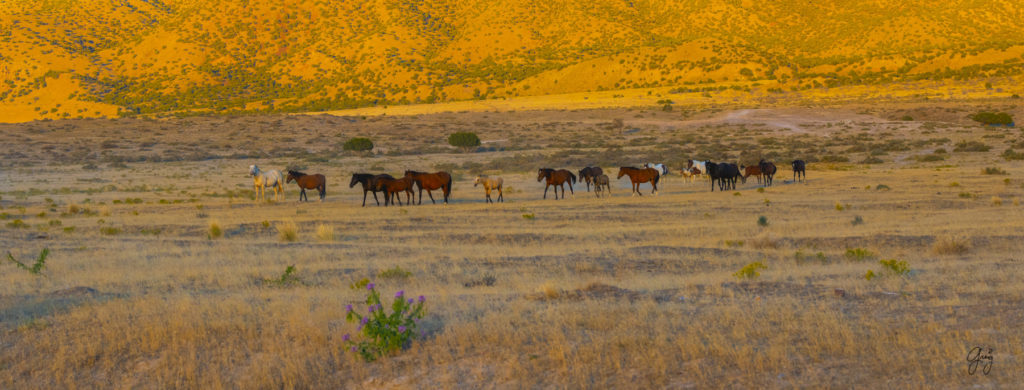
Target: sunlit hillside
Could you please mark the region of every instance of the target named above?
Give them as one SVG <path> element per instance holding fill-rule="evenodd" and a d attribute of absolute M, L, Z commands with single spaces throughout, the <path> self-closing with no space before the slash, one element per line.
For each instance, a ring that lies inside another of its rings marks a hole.
<path fill-rule="evenodd" d="M 1024 73 L 1024 8 L 1015 0 L 956 1 L 904 0 L 785 2 L 757 2 L 745 0 L 662 1 L 436 0 L 319 1 L 215 0 L 5 0 L 0 7 L 0 123 L 47 118 L 255 111 L 300 112 L 361 107 L 657 87 L 689 92 L 712 92 L 727 88 L 742 92 L 778 93 L 852 85 L 881 85 L 919 80 L 1014 85 L 1007 77 Z"/>

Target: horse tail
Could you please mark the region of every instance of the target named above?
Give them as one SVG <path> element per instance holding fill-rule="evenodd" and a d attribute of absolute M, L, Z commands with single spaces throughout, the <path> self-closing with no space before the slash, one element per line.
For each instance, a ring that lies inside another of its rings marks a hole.
<path fill-rule="evenodd" d="M 577 176 L 571 172 L 569 172 L 569 173 L 571 180 L 571 185 L 574 185 L 577 181 Z"/>
<path fill-rule="evenodd" d="M 452 187 L 453 180 L 451 175 L 449 173 L 447 182 L 446 184 L 447 188 L 448 196 L 451 197 L 451 194 L 453 186 Z"/>
<path fill-rule="evenodd" d="M 654 185 L 656 185 L 659 183 L 661 174 L 656 172 L 656 173 L 653 179 Z"/>

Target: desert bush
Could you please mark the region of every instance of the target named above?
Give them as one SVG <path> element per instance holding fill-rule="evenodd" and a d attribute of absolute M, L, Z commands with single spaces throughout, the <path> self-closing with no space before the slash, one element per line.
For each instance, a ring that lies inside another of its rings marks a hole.
<path fill-rule="evenodd" d="M 985 144 L 979 141 L 965 141 L 960 142 L 956 144 L 953 150 L 955 152 L 986 152 L 990 150 L 991 146 Z"/>
<path fill-rule="evenodd" d="M 939 255 L 963 255 L 969 252 L 971 245 L 969 239 L 963 236 L 956 236 L 951 235 L 947 236 L 943 236 L 936 239 L 932 246 L 932 252 Z"/>
<path fill-rule="evenodd" d="M 1013 119 L 1010 114 L 1003 112 L 979 112 L 970 116 L 971 119 L 985 125 L 1004 125 L 1009 126 L 1014 124 Z"/>
<path fill-rule="evenodd" d="M 214 221 L 211 221 L 209 226 L 208 237 L 211 239 L 215 239 L 219 238 L 223 236 L 223 231 L 218 222 Z"/>
<path fill-rule="evenodd" d="M 298 232 L 298 228 L 296 224 L 292 221 L 286 221 L 275 225 L 278 232 L 279 237 L 282 241 L 291 242 L 296 241 Z"/>
<path fill-rule="evenodd" d="M 343 145 L 343 150 L 350 151 L 368 151 L 373 149 L 374 145 L 372 141 L 368 138 L 360 137 L 353 137 L 346 141 Z"/>
<path fill-rule="evenodd" d="M 121 229 L 114 227 L 102 227 L 100 230 L 101 234 L 106 235 L 116 235 L 122 233 Z"/>
<path fill-rule="evenodd" d="M 758 226 L 763 227 L 767 227 L 769 224 L 767 217 L 762 215 L 763 216 L 759 216 L 757 222 Z"/>
<path fill-rule="evenodd" d="M 470 152 L 481 144 L 479 137 L 475 133 L 469 132 L 457 132 L 450 135 L 447 140 L 450 145 L 461 148 L 465 152 Z"/>
<path fill-rule="evenodd" d="M 861 261 L 876 257 L 873 253 L 865 249 L 861 248 L 848 248 L 845 253 L 845 257 L 850 260 Z"/>
<path fill-rule="evenodd" d="M 763 263 L 759 262 L 753 262 L 741 268 L 740 270 L 733 274 L 736 278 L 741 279 L 755 279 L 760 276 L 759 269 L 768 269 Z"/>
<path fill-rule="evenodd" d="M 472 287 L 481 286 L 493 286 L 496 282 L 496 277 L 490 274 L 486 274 L 482 279 L 478 280 L 473 280 L 469 282 L 464 283 L 464 286 L 468 288 Z"/>
<path fill-rule="evenodd" d="M 854 226 L 860 225 L 864 223 L 864 221 L 862 217 L 858 215 L 859 216 L 855 216 L 851 223 Z"/>
<path fill-rule="evenodd" d="M 749 241 L 752 248 L 759 249 L 774 249 L 778 248 L 780 244 L 779 239 L 769 232 L 765 231 L 755 237 Z"/>
<path fill-rule="evenodd" d="M 351 305 L 346 306 L 346 321 L 359 323 L 357 330 L 365 339 L 360 341 L 353 340 L 351 334 L 345 334 L 342 339 L 349 346 L 351 351 L 357 353 L 366 361 L 372 361 L 410 346 L 412 341 L 417 337 L 416 329 L 420 320 L 424 315 L 425 297 L 421 295 L 417 299 L 405 298 L 404 291 L 398 291 L 395 295 L 394 302 L 390 305 L 392 313 L 387 313 L 373 282 L 366 285 L 368 292 L 365 302 L 368 309 L 368 314 L 364 316 L 356 313 Z"/>
<path fill-rule="evenodd" d="M 27 228 L 30 226 L 22 220 L 20 219 L 16 219 L 12 221 L 7 223 L 6 226 L 9 228 Z"/>
<path fill-rule="evenodd" d="M 996 196 L 992 196 L 991 199 L 991 204 L 997 206 L 1002 205 L 1002 200 L 1000 197 Z"/>
<path fill-rule="evenodd" d="M 381 271 L 378 275 L 379 278 L 388 279 L 398 279 L 402 280 L 407 279 L 412 276 L 412 272 L 403 269 L 399 266 L 395 266 L 395 267 Z"/>
<path fill-rule="evenodd" d="M 275 287 L 286 287 L 298 284 L 302 284 L 303 282 L 299 277 L 295 275 L 296 269 L 294 265 L 289 265 L 281 275 L 275 278 L 264 278 L 263 283 L 268 286 Z"/>
<path fill-rule="evenodd" d="M 1004 170 L 1000 168 L 996 167 L 985 167 L 981 172 L 982 174 L 987 175 L 1007 175 L 1008 173 Z"/>
<path fill-rule="evenodd" d="M 1012 161 L 1015 160 L 1024 160 L 1024 152 L 1018 152 L 1013 150 L 1012 148 L 1007 148 L 1001 155 L 1004 159 Z"/>

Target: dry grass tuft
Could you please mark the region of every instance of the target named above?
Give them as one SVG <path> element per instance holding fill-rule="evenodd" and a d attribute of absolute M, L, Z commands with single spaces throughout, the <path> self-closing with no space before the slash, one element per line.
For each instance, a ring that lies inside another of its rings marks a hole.
<path fill-rule="evenodd" d="M 992 205 L 996 206 L 1000 206 L 1003 203 L 1001 198 L 997 196 L 993 196 L 991 199 L 991 201 Z"/>
<path fill-rule="evenodd" d="M 561 293 L 557 286 L 552 282 L 547 282 L 540 287 L 540 292 L 548 299 L 554 299 L 559 297 Z"/>
<path fill-rule="evenodd" d="M 778 249 L 780 246 L 780 239 L 773 234 L 769 232 L 762 232 L 755 237 L 749 241 L 751 247 L 758 249 Z"/>
<path fill-rule="evenodd" d="M 316 236 L 318 240 L 325 242 L 331 242 L 335 240 L 335 236 L 333 227 L 323 224 L 319 224 L 316 229 Z"/>
<path fill-rule="evenodd" d="M 208 234 L 210 239 L 215 239 L 219 238 L 223 236 L 223 231 L 218 222 L 216 221 L 211 221 L 209 226 L 209 230 Z"/>
<path fill-rule="evenodd" d="M 962 236 L 943 236 L 936 239 L 935 243 L 933 245 L 932 250 L 935 254 L 942 255 L 965 255 L 971 248 L 970 240 L 966 237 Z"/>
<path fill-rule="evenodd" d="M 278 232 L 278 235 L 281 240 L 287 242 L 293 242 L 297 240 L 298 236 L 298 228 L 295 222 L 288 220 L 290 221 L 281 222 L 275 226 Z"/>

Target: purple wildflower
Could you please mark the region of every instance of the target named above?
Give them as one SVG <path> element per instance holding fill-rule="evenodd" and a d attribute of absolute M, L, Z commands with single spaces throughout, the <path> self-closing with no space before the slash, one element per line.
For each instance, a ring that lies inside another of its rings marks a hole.
<path fill-rule="evenodd" d="M 418 301 L 421 303 L 425 302 L 426 297 L 422 295 L 418 297 Z"/>
<path fill-rule="evenodd" d="M 349 341 L 350 339 L 350 335 L 348 334 L 344 334 L 343 337 L 343 341 Z"/>
<path fill-rule="evenodd" d="M 361 324 L 364 325 L 365 325 L 369 322 L 369 318 L 367 317 L 363 317 L 361 320 Z"/>
<path fill-rule="evenodd" d="M 369 290 L 373 290 L 375 285 L 373 284 L 375 283 L 370 283 L 367 285 L 367 289 Z"/>
<path fill-rule="evenodd" d="M 404 292 L 403 290 L 399 290 L 395 295 L 396 298 L 402 298 L 404 294 Z"/>
<path fill-rule="evenodd" d="M 357 347 L 356 346 L 352 346 L 351 349 L 352 352 L 356 352 L 357 351 Z"/>
<path fill-rule="evenodd" d="M 404 333 L 406 331 L 406 327 L 404 326 L 399 326 L 398 328 L 398 332 L 400 333 Z"/>
<path fill-rule="evenodd" d="M 414 303 L 414 299 L 410 298 L 407 301 L 407 303 L 411 305 L 412 304 Z"/>
<path fill-rule="evenodd" d="M 351 312 L 353 311 L 353 307 L 350 303 L 349 305 L 346 305 L 346 310 L 347 312 Z"/>
<path fill-rule="evenodd" d="M 368 307 L 369 313 L 373 313 L 376 309 L 376 305 L 372 305 Z"/>

